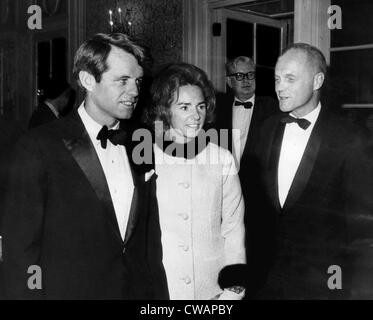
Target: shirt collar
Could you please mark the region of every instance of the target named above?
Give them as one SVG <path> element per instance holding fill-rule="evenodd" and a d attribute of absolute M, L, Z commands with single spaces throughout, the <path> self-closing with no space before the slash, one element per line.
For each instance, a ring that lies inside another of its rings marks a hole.
<path fill-rule="evenodd" d="M 300 118 L 310 121 L 312 124 L 316 122 L 317 119 L 321 110 L 321 103 L 319 102 L 316 108 L 306 115 Z M 296 118 L 298 118 L 292 113 L 290 113 L 290 115 Z"/>
<path fill-rule="evenodd" d="M 235 96 L 235 101 L 243 102 L 243 103 L 247 102 L 251 102 L 254 106 L 255 100 L 255 93 L 251 98 L 244 101 L 242 101 L 236 97 Z"/>
<path fill-rule="evenodd" d="M 87 112 L 84 106 L 84 100 L 81 105 L 80 105 L 78 109 L 78 113 L 81 118 L 84 125 L 93 143 L 100 144 L 100 140 L 97 140 L 97 136 L 99 132 L 102 128 L 103 126 L 95 121 Z M 119 128 L 119 120 L 114 126 L 109 129 L 114 129 L 114 130 Z"/>

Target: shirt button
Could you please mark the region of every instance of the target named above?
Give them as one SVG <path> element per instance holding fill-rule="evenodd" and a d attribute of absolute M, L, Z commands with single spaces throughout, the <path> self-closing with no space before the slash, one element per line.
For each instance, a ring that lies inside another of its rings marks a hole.
<path fill-rule="evenodd" d="M 190 284 L 191 282 L 191 280 L 189 276 L 186 276 L 184 279 L 184 281 L 186 284 Z"/>
<path fill-rule="evenodd" d="M 184 213 L 182 217 L 183 219 L 184 220 L 188 220 L 189 216 L 189 215 L 185 213 L 185 215 Z"/>
<path fill-rule="evenodd" d="M 189 249 L 189 246 L 188 245 L 184 245 L 183 248 L 183 249 L 186 253 Z"/>
<path fill-rule="evenodd" d="M 187 189 L 191 186 L 190 185 L 189 183 L 184 183 L 184 188 Z"/>

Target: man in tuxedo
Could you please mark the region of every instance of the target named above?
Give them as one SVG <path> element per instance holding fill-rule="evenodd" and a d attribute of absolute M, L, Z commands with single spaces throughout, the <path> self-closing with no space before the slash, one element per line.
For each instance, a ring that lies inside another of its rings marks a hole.
<path fill-rule="evenodd" d="M 56 120 L 62 116 L 64 116 L 70 112 L 74 104 L 75 100 L 75 91 L 69 84 L 66 80 L 59 78 L 52 78 L 48 83 L 45 90 L 44 99 L 33 113 L 30 120 L 29 125 L 29 129 L 45 124 L 52 121 Z"/>
<path fill-rule="evenodd" d="M 235 157 L 237 166 L 239 169 L 244 171 L 248 169 L 245 165 L 245 158 L 252 153 L 257 142 L 257 135 L 261 125 L 262 121 L 271 115 L 278 112 L 278 104 L 272 97 L 261 97 L 255 95 L 256 85 L 256 70 L 254 62 L 249 57 L 243 56 L 239 56 L 226 62 L 226 80 L 227 84 L 230 89 L 227 94 L 217 94 L 216 121 L 216 125 L 217 129 L 228 129 L 228 148 Z"/>
<path fill-rule="evenodd" d="M 128 120 L 132 115 L 138 99 L 143 70 L 141 65 L 144 59 L 143 50 L 124 34 L 97 34 L 81 45 L 74 58 L 74 73 L 79 85 L 85 90 L 85 99 L 78 109 L 69 116 L 31 131 L 19 141 L 15 151 L 7 200 L 3 228 L 5 290 L 8 298 L 41 299 L 167 299 L 168 295 L 165 275 L 162 263 L 162 255 L 157 207 L 155 196 L 155 175 L 138 175 L 132 168 L 124 144 L 127 133 L 120 126 L 120 120 Z"/>
<path fill-rule="evenodd" d="M 265 235 L 276 247 L 276 252 L 266 284 L 257 295 L 257 299 L 329 299 L 358 297 L 361 292 L 360 287 L 354 285 L 354 279 L 362 270 L 358 260 L 371 250 L 372 219 L 373 207 L 371 197 L 373 176 L 370 155 L 365 146 L 366 141 L 360 133 L 360 129 L 330 112 L 327 105 L 320 101 L 320 93 L 325 80 L 326 64 L 323 54 L 316 48 L 307 44 L 299 43 L 291 46 L 279 57 L 275 70 L 275 86 L 282 114 L 270 117 L 264 123 L 260 133 L 261 145 L 257 147 L 263 171 L 263 179 L 271 210 L 266 206 L 262 212 L 266 217 L 269 228 L 264 225 L 258 226 Z"/>
<path fill-rule="evenodd" d="M 263 239 L 261 230 L 255 227 L 262 224 L 263 215 L 257 214 L 257 206 L 264 202 L 263 191 L 260 185 L 255 182 L 259 180 L 260 169 L 257 157 L 254 152 L 257 144 L 261 143 L 258 136 L 263 121 L 270 116 L 279 112 L 277 101 L 271 97 L 263 96 L 256 96 L 256 68 L 254 62 L 249 57 L 239 56 L 226 62 L 226 80 L 229 90 L 227 94 L 217 94 L 216 123 L 216 129 L 223 129 L 228 130 L 228 148 L 234 156 L 239 173 L 246 208 L 245 213 L 247 260 L 250 261 L 247 274 L 249 283 L 245 285 L 247 289 L 246 295 L 251 296 L 262 284 L 267 265 L 267 248 L 266 243 L 267 239 Z M 224 147 L 223 140 L 219 143 Z"/>

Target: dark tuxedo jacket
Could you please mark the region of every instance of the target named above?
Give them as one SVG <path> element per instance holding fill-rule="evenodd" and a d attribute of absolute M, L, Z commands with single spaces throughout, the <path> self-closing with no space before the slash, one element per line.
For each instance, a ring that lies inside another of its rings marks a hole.
<path fill-rule="evenodd" d="M 35 129 L 19 141 L 15 151 L 8 190 L 3 228 L 4 241 L 4 273 L 7 298 L 34 299 L 167 299 L 168 295 L 165 275 L 162 263 L 162 254 L 155 185 L 155 174 L 149 181 L 132 170 L 134 185 L 134 192 L 124 242 L 120 234 L 106 179 L 95 150 L 77 112 L 65 118 Z M 31 265 L 39 265 L 42 271 L 42 290 L 29 290 L 27 286 L 28 278 L 32 275 L 26 272 Z"/>
<path fill-rule="evenodd" d="M 254 109 L 246 142 L 240 163 L 239 175 L 241 183 L 245 204 L 246 252 L 249 270 L 247 271 L 246 295 L 248 297 L 252 296 L 262 285 L 268 268 L 268 249 L 266 249 L 264 254 L 262 249 L 264 245 L 269 239 L 262 237 L 263 233 L 256 226 L 262 224 L 263 215 L 260 214 L 257 208 L 266 202 L 263 187 L 259 182 L 261 169 L 258 158 L 255 152 L 256 148 L 264 143 L 259 138 L 260 131 L 263 124 L 264 120 L 273 115 L 280 113 L 277 101 L 270 97 L 266 97 L 256 96 Z M 228 149 L 232 152 L 232 116 L 234 97 L 231 93 L 225 94 L 217 94 L 216 121 L 216 129 L 228 129 Z M 273 248 L 269 245 L 264 247 Z"/>
<path fill-rule="evenodd" d="M 29 129 L 37 127 L 44 124 L 48 123 L 57 119 L 57 118 L 49 107 L 44 103 L 40 103 L 38 107 L 33 113 L 30 119 L 29 124 Z"/>
<path fill-rule="evenodd" d="M 10 158 L 11 152 L 19 137 L 22 133 L 22 129 L 20 125 L 16 121 L 8 119 L 0 115 L 0 234 L 2 237 L 1 230 L 2 230 L 1 225 L 4 206 L 4 196 L 7 189 L 7 181 L 10 162 Z M 0 300 L 2 299 L 3 295 L 4 288 L 2 274 L 2 264 L 0 260 Z"/>
<path fill-rule="evenodd" d="M 371 250 L 373 226 L 372 222 L 373 204 L 371 199 L 373 175 L 370 155 L 365 150 L 365 142 L 358 129 L 343 119 L 329 113 L 326 106 L 323 106 L 312 132 L 289 192 L 283 208 L 279 205 L 277 173 L 279 158 L 285 124 L 280 122 L 281 115 L 271 117 L 265 121 L 261 133 L 261 144 L 257 150 L 262 168 L 262 181 L 265 189 L 267 200 L 257 214 L 265 217 L 255 227 L 260 229 L 266 242 L 261 250 L 268 250 L 267 262 L 271 258 L 270 272 L 265 285 L 258 295 L 258 299 L 319 299 L 350 298 L 361 293 L 361 286 L 356 281 L 357 276 L 366 266 L 360 265 L 361 257 Z M 341 266 L 342 273 L 342 290 L 330 290 L 327 285 L 329 277 L 328 268 L 333 265 Z M 373 264 L 369 262 L 371 272 Z"/>
<path fill-rule="evenodd" d="M 279 112 L 278 102 L 270 97 L 266 97 L 256 96 L 253 114 L 251 120 L 248 136 L 244 147 L 243 158 L 252 152 L 255 148 L 255 147 L 262 122 L 270 116 Z M 232 120 L 234 96 L 230 93 L 217 93 L 216 98 L 216 118 L 215 127 L 218 129 L 228 129 L 228 148 L 232 153 Z"/>

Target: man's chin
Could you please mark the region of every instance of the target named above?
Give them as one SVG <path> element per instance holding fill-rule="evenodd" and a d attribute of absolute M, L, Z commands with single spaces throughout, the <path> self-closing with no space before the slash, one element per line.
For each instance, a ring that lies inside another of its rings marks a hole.
<path fill-rule="evenodd" d="M 121 120 L 123 120 L 130 119 L 133 115 L 134 110 L 133 109 L 131 110 L 125 110 L 125 112 L 121 112 L 119 113 L 117 118 Z"/>
<path fill-rule="evenodd" d="M 286 113 L 292 112 L 295 108 L 293 106 L 286 104 L 282 104 L 280 103 L 279 107 L 282 112 L 288 112 Z"/>

